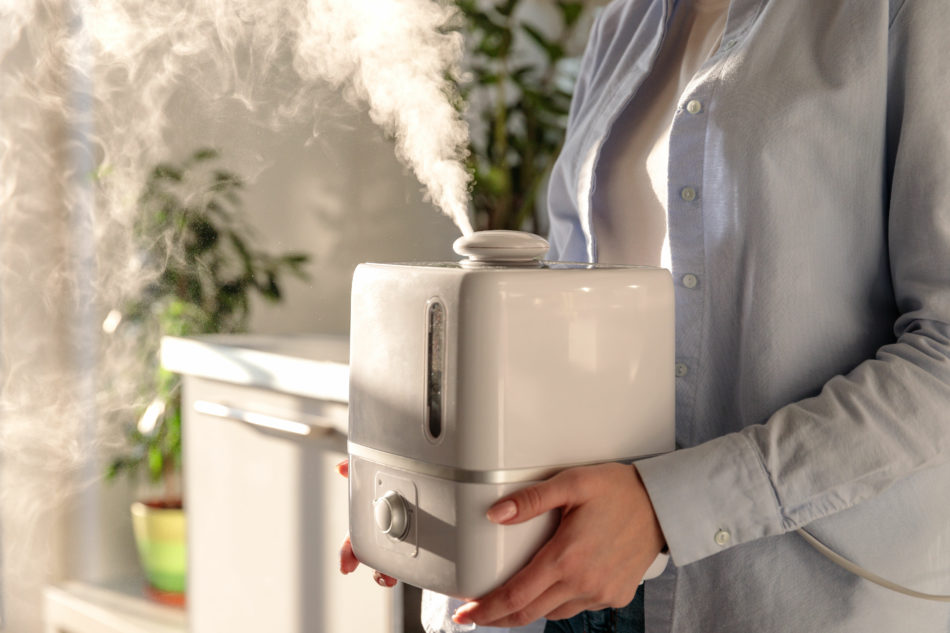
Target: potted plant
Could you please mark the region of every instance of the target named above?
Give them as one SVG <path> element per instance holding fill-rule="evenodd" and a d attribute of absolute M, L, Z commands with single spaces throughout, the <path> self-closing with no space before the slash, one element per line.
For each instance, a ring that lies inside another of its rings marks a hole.
<path fill-rule="evenodd" d="M 133 230 L 143 269 L 152 271 L 149 282 L 120 310 L 112 310 L 102 326 L 107 333 L 131 338 L 139 351 L 146 381 L 144 402 L 148 402 L 126 427 L 127 450 L 111 459 L 106 472 L 107 480 L 125 476 L 147 484 L 145 496 L 131 506 L 136 542 L 150 588 L 156 597 L 177 603 L 185 588 L 185 523 L 181 490 L 181 404 L 180 377 L 159 367 L 158 348 L 161 335 L 185 336 L 246 331 L 252 293 L 269 301 L 281 301 L 281 277 L 285 272 L 305 278 L 304 267 L 310 256 L 300 253 L 269 254 L 252 246 L 253 234 L 241 218 L 243 181 L 234 173 L 216 166 L 217 151 L 202 148 L 180 163 L 161 162 L 150 171 L 138 200 Z"/>
<path fill-rule="evenodd" d="M 540 232 L 544 229 L 539 211 L 539 195 L 562 144 L 578 66 L 577 49 L 586 34 L 593 8 L 604 3 L 573 0 L 552 0 L 543 4 L 526 0 L 457 0 L 468 45 L 467 64 L 459 90 L 471 120 L 473 133 L 469 146 L 468 170 L 473 174 L 472 199 L 476 229 L 507 229 Z"/>

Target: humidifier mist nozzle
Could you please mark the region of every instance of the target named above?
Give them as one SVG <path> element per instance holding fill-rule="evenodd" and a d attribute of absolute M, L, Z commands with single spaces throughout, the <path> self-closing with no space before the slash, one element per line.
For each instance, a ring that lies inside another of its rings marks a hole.
<path fill-rule="evenodd" d="M 518 266 L 537 267 L 541 265 L 540 259 L 549 250 L 549 243 L 544 238 L 528 232 L 505 230 L 477 231 L 469 235 L 458 238 L 453 245 L 454 252 L 463 257 L 462 265 L 468 267 L 491 266 Z"/>

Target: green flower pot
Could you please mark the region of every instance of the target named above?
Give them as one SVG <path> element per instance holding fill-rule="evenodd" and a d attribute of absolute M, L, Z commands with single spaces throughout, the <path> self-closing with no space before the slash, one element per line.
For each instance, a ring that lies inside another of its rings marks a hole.
<path fill-rule="evenodd" d="M 134 533 L 140 559 L 148 582 L 158 590 L 171 593 L 184 593 L 186 584 L 186 568 L 187 564 L 185 518 L 183 509 L 177 508 L 168 508 L 137 502 L 131 506 Z"/>

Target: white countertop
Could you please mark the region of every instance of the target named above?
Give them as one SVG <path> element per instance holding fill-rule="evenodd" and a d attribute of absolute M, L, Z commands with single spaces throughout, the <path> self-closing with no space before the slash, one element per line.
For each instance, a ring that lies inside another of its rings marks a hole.
<path fill-rule="evenodd" d="M 161 360 L 163 367 L 176 373 L 267 389 L 318 399 L 346 403 L 348 399 L 348 340 L 346 336 L 312 335 L 212 335 L 192 338 L 164 337 L 161 346 Z"/>

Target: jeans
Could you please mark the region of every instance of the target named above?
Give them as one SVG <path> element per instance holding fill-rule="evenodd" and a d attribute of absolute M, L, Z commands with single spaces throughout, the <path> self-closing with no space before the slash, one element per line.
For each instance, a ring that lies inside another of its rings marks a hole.
<path fill-rule="evenodd" d="M 645 628 L 644 611 L 644 600 L 643 585 L 641 584 L 632 602 L 626 606 L 618 609 L 610 608 L 598 611 L 585 611 L 569 619 L 553 621 L 548 621 L 543 633 L 643 633 Z"/>

